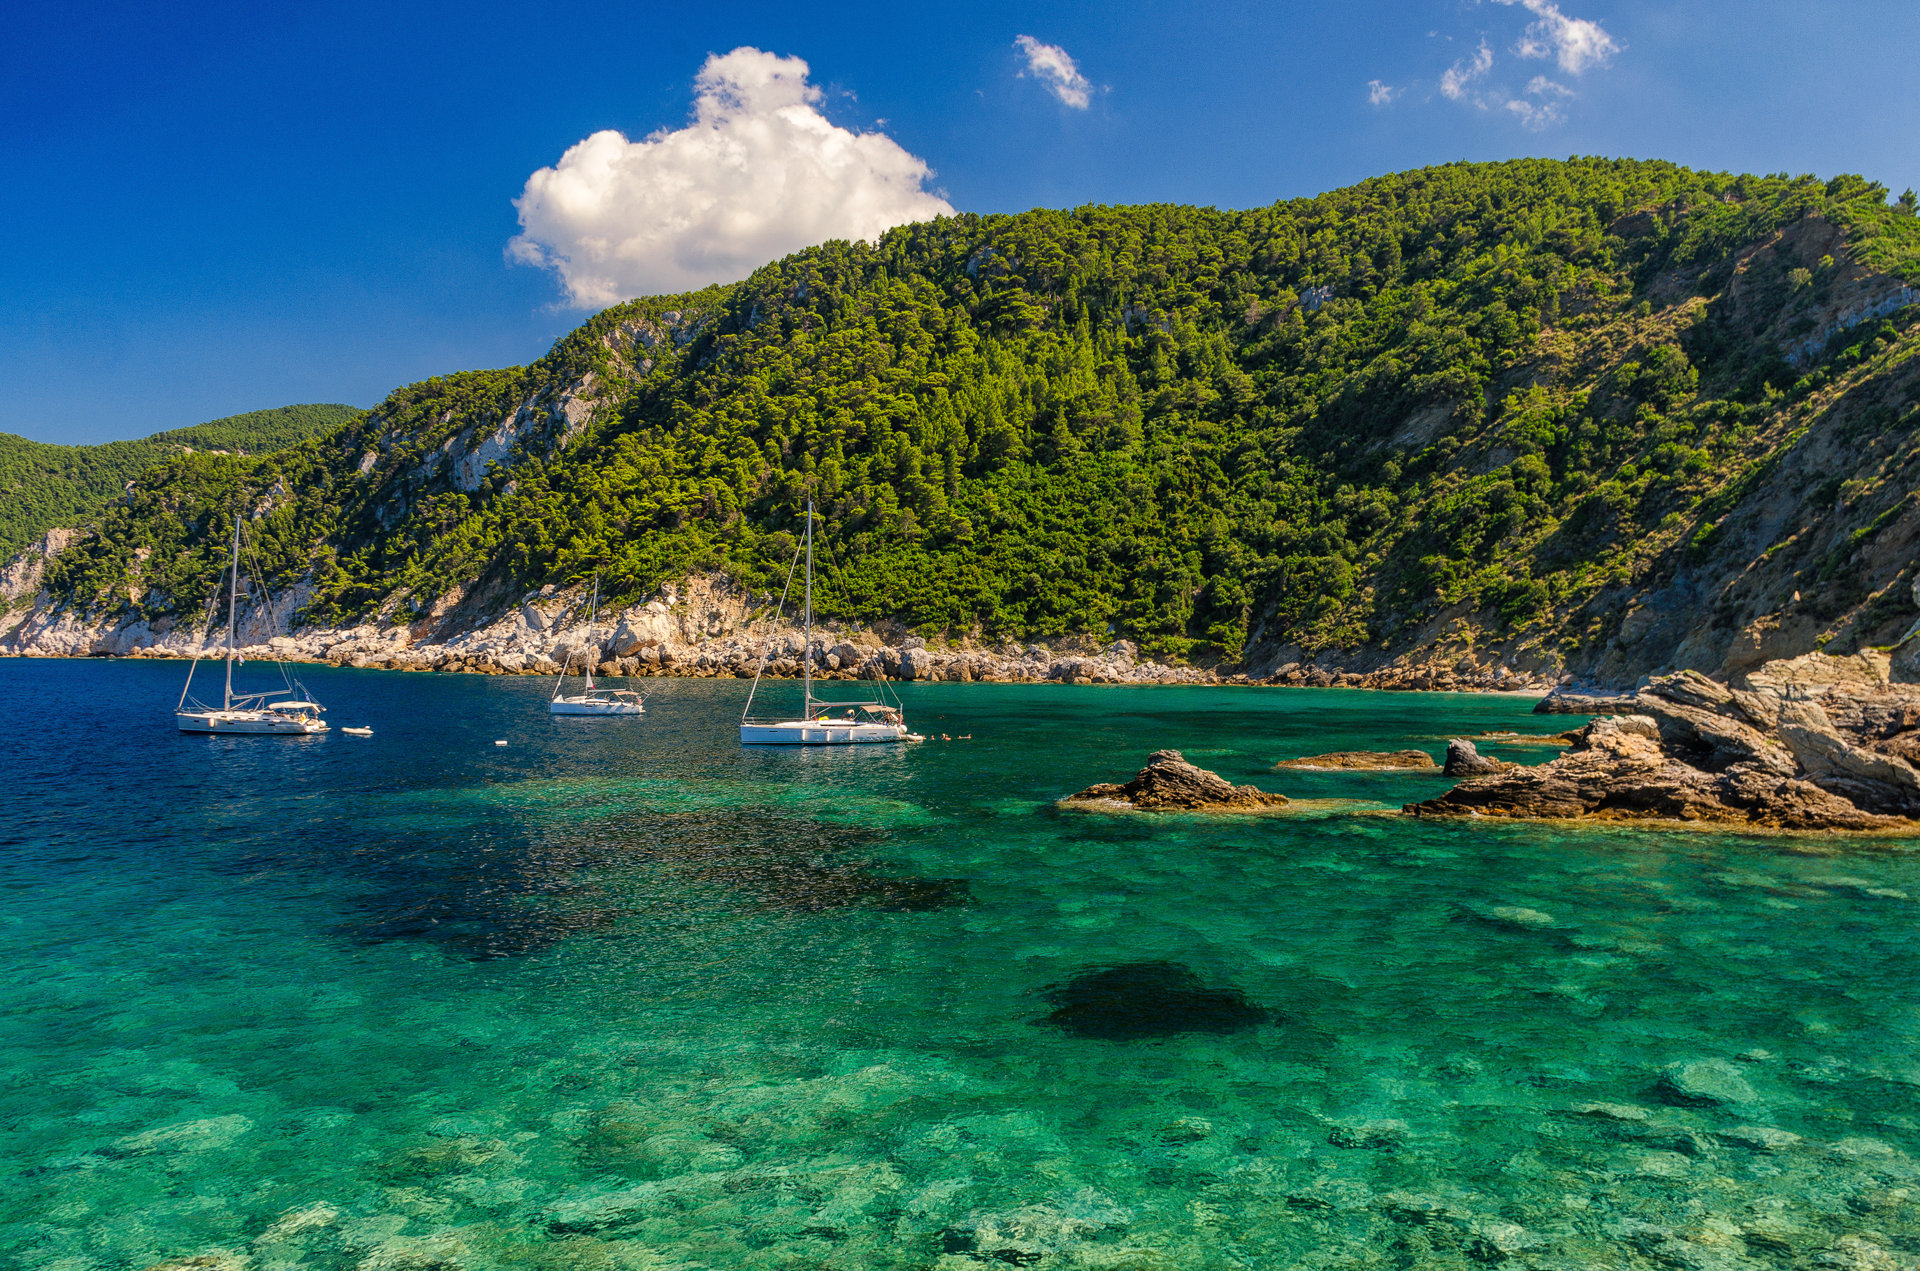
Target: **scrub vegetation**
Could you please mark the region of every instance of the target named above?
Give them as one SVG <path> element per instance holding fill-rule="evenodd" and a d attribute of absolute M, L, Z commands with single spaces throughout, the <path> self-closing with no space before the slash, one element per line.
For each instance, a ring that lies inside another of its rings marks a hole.
<path fill-rule="evenodd" d="M 133 440 L 78 446 L 41 443 L 11 434 L 0 434 L 0 558 L 9 557 L 51 527 L 73 525 L 94 515 L 149 468 L 190 451 L 222 451 L 237 455 L 258 455 L 281 449 L 334 428 L 363 412 L 345 405 L 311 404 L 251 412 Z"/>
<path fill-rule="evenodd" d="M 895 619 L 926 634 L 1021 639 L 1126 636 L 1157 656 L 1232 661 L 1254 643 L 1312 652 L 1405 646 L 1461 614 L 1486 631 L 1568 651 L 1606 634 L 1619 615 L 1600 600 L 1731 548 L 1727 526 L 1819 421 L 1840 410 L 1884 474 L 1860 489 L 1813 491 L 1866 526 L 1903 503 L 1919 412 L 1911 394 L 1916 308 L 1899 288 L 1920 282 L 1920 218 L 1866 179 L 1708 174 L 1661 162 L 1578 159 L 1447 165 L 1243 212 L 1163 205 L 954 217 L 890 231 L 876 245 L 832 242 L 773 263 L 736 285 L 622 304 L 596 315 L 529 367 L 452 375 L 401 388 L 368 414 L 261 458 L 182 454 L 149 473 L 48 569 L 48 584 L 83 607 L 196 608 L 219 569 L 222 538 L 244 488 L 268 572 L 313 583 L 310 619 L 436 615 L 479 585 L 503 593 L 600 574 L 602 591 L 632 598 L 692 572 L 722 572 L 749 589 L 778 589 L 809 496 L 824 515 L 820 607 L 845 618 Z M 518 439 L 482 472 L 461 475 L 459 457 L 505 436 Z"/>

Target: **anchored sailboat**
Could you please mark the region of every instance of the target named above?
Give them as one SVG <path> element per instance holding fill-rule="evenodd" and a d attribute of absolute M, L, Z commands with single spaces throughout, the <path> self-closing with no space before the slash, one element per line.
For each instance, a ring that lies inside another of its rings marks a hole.
<path fill-rule="evenodd" d="M 811 589 L 813 568 L 813 505 L 809 500 L 803 548 L 796 550 L 805 552 L 806 567 L 804 604 L 803 709 L 799 718 L 753 719 L 752 708 L 768 653 L 764 647 L 741 723 L 742 744 L 775 745 L 837 745 L 895 743 L 915 739 L 904 723 L 903 710 L 898 700 L 830 701 L 815 698 L 811 691 L 813 658 Z M 888 697 L 882 680 L 881 698 Z"/>
<path fill-rule="evenodd" d="M 189 696 L 200 655 L 197 650 L 176 710 L 177 727 L 183 732 L 250 735 L 301 735 L 325 733 L 330 727 L 318 717 L 322 709 L 298 683 L 287 676 L 285 665 L 281 664 L 283 690 L 260 693 L 234 693 L 233 673 L 236 660 L 236 626 L 240 555 L 241 517 L 236 513 L 231 556 L 229 598 L 225 646 L 225 680 L 221 707 L 212 707 Z"/>
<path fill-rule="evenodd" d="M 585 647 L 583 652 L 584 688 L 580 693 L 569 695 L 562 694 L 572 656 L 570 651 L 557 680 L 549 708 L 553 715 L 630 716 L 644 713 L 643 701 L 639 693 L 626 689 L 612 689 L 596 685 L 593 676 L 595 647 L 593 641 L 593 630 L 597 609 L 597 591 L 598 579 L 595 575 Z"/>

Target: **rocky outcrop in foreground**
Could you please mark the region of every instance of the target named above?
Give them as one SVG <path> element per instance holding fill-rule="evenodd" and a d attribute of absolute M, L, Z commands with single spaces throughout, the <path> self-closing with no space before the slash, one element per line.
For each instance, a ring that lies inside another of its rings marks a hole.
<path fill-rule="evenodd" d="M 1547 764 L 1473 776 L 1440 797 L 1408 806 L 1408 813 L 1425 816 L 1485 815 L 1517 818 L 1690 821 L 1765 829 L 1871 831 L 1914 828 L 1920 816 L 1920 773 L 1910 761 L 1920 757 L 1920 685 L 1890 683 L 1886 655 L 1862 654 L 1842 659 L 1814 654 L 1769 664 L 1749 675 L 1744 688 L 1733 688 L 1691 670 L 1653 680 L 1632 697 L 1630 713 L 1599 718 L 1573 733 L 1571 749 Z"/>
<path fill-rule="evenodd" d="M 1160 750 L 1150 755 L 1146 766 L 1125 784 L 1100 783 L 1065 798 L 1064 803 L 1122 802 L 1139 809 L 1191 811 L 1253 811 L 1281 807 L 1288 803 L 1287 797 L 1248 786 L 1235 786 L 1217 775 L 1189 763 L 1178 750 Z"/>

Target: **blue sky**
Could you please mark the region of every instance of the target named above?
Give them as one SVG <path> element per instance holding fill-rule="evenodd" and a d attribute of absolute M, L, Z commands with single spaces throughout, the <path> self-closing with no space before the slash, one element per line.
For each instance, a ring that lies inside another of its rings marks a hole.
<path fill-rule="evenodd" d="M 396 386 L 440 372 L 529 361 L 603 299 L 649 282 L 744 269 L 788 235 L 907 216 L 939 203 L 970 212 L 1151 200 L 1248 207 L 1449 159 L 1599 153 L 1760 172 L 1860 172 L 1897 190 L 1920 183 L 1920 115 L 1915 95 L 1920 6 L 1908 1 L 1413 0 L 1407 3 L 714 5 L 105 5 L 88 10 L 27 0 L 8 7 L 0 33 L 0 156 L 10 181 L 0 208 L 0 429 L 48 441 L 101 442 L 298 400 L 372 404 Z M 701 147 L 743 140 L 747 175 L 720 181 Z M 796 206 L 769 207 L 755 180 L 789 167 L 783 190 L 815 183 Z M 704 125 L 657 145 L 645 138 L 690 127 L 701 90 L 714 100 Z M 603 261 L 588 259 L 610 231 L 626 246 Z M 710 63 L 740 47 L 772 57 Z"/>

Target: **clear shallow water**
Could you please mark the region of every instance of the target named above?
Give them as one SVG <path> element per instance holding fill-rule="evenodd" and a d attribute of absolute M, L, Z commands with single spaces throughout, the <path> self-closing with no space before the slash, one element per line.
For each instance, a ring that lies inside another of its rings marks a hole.
<path fill-rule="evenodd" d="M 1338 748 L 1424 746 L 1493 727 L 1550 732 L 1524 699 L 1277 690 L 908 686 L 915 726 L 974 740 L 850 752 L 743 752 L 734 740 L 741 682 L 655 681 L 644 721 L 549 719 L 540 680 L 316 671 L 306 677 L 338 725 L 372 723 L 374 738 L 206 739 L 171 732 L 179 669 L 165 664 L 0 661 L 7 809 L 0 826 L 0 1257 L 32 1269 L 132 1268 L 202 1254 L 208 1267 L 431 1268 L 1471 1266 L 1868 1266 L 1920 1256 L 1919 858 L 1906 850 L 1706 834 L 1421 823 L 1372 814 L 1444 788 L 1431 776 L 1268 772 L 1274 760 Z M 1058 810 L 1050 801 L 1172 746 L 1223 775 L 1319 802 L 1282 817 L 1171 819 Z M 1662 1072 L 1695 1062 L 1683 1096 Z M 1552 751 L 1490 749 L 1536 763 Z"/>

